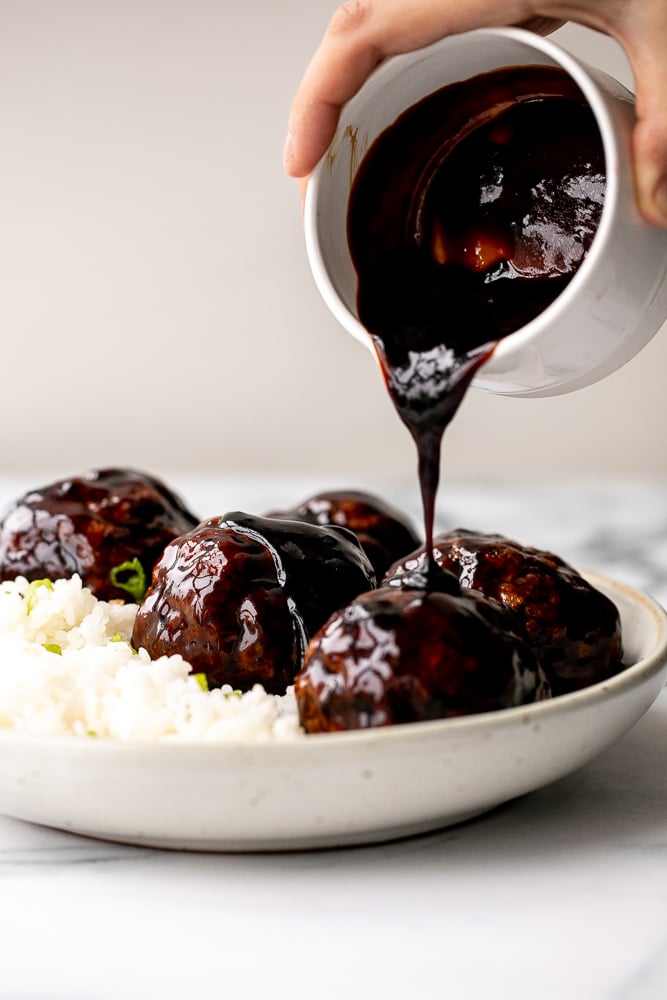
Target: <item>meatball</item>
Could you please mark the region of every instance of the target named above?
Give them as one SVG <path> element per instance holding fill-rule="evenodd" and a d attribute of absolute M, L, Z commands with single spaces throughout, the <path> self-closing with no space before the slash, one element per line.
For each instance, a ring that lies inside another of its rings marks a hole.
<path fill-rule="evenodd" d="M 295 688 L 301 724 L 310 733 L 366 728 L 465 715 L 513 707 L 548 696 L 548 685 L 525 641 L 512 630 L 512 617 L 500 605 L 468 590 L 457 596 L 439 591 L 382 589 L 361 595 L 347 607 L 332 616 L 310 643 L 301 672 L 296 677 Z"/>
<path fill-rule="evenodd" d="M 151 476 L 131 470 L 109 468 L 91 471 L 81 477 L 66 479 L 27 493 L 8 508 L 0 524 L 0 580 L 23 576 L 30 580 L 42 578 L 59 579 L 79 574 L 84 584 L 100 599 L 140 600 L 143 596 L 154 564 L 166 544 L 175 537 L 191 529 L 199 521 L 163 482 Z"/>
<path fill-rule="evenodd" d="M 262 518 L 237 512 L 207 520 L 166 547 L 154 570 L 152 585 L 137 614 L 132 641 L 135 648 L 144 647 L 152 657 L 179 652 L 192 666 L 194 671 L 205 674 L 210 688 L 227 684 L 245 691 L 260 682 L 269 693 L 283 693 L 300 667 L 308 640 L 334 611 L 376 584 L 372 568 L 356 537 L 344 528 L 315 526 Z"/>
<path fill-rule="evenodd" d="M 316 494 L 294 508 L 283 512 L 269 513 L 269 517 L 294 520 L 317 525 L 339 525 L 354 531 L 372 564 L 379 580 L 393 562 L 412 551 L 420 544 L 420 540 L 412 526 L 402 513 L 380 499 L 364 492 L 356 491 L 335 491 Z"/>
<path fill-rule="evenodd" d="M 471 588 L 501 602 L 516 613 L 521 630 L 549 679 L 554 694 L 562 694 L 605 680 L 620 670 L 622 652 L 620 619 L 616 606 L 563 560 L 551 553 L 523 546 L 500 535 L 478 533 L 464 528 L 438 535 L 434 543 L 434 555 L 439 567 L 457 574 L 463 588 Z M 424 570 L 427 555 L 421 550 L 392 566 L 385 579 L 387 586 L 400 585 L 402 578 Z"/>

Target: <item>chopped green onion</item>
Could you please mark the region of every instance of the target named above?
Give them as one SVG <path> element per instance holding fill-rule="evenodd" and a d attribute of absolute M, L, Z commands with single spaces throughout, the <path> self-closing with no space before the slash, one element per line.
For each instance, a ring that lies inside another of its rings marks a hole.
<path fill-rule="evenodd" d="M 128 646 L 132 654 L 135 655 L 139 652 L 132 647 L 130 642 L 123 637 L 120 633 L 116 633 L 110 637 L 108 641 L 115 643 L 126 643 Z"/>
<path fill-rule="evenodd" d="M 209 690 L 208 682 L 207 677 L 205 673 L 194 673 L 193 676 L 203 691 L 208 692 Z"/>
<path fill-rule="evenodd" d="M 62 655 L 62 650 L 60 645 L 53 643 L 44 643 L 43 648 L 48 652 L 53 653 L 58 655 Z"/>
<path fill-rule="evenodd" d="M 225 692 L 225 698 L 230 699 L 228 698 L 235 697 L 241 699 L 242 697 L 242 691 L 239 689 L 235 689 L 230 692 Z"/>
<path fill-rule="evenodd" d="M 98 736 L 97 732 L 93 731 L 94 730 L 89 730 L 86 735 L 91 738 L 95 738 Z"/>
<path fill-rule="evenodd" d="M 129 593 L 135 603 L 139 603 L 143 600 L 147 587 L 147 578 L 143 567 L 138 558 L 124 562 L 112 568 L 109 574 L 109 580 L 113 586 Z"/>
<path fill-rule="evenodd" d="M 36 597 L 38 589 L 43 587 L 50 591 L 54 591 L 54 583 L 48 578 L 33 580 L 25 590 L 26 610 L 29 615 L 36 604 L 37 597 Z"/>

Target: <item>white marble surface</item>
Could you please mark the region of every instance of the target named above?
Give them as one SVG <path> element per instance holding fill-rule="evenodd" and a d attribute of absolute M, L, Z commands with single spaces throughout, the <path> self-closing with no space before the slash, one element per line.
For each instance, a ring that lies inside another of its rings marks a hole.
<path fill-rule="evenodd" d="M 424 837 L 370 848 L 278 855 L 186 855 L 96 842 L 0 817 L 0 1000 L 111 1000 L 117 998 L 329 998 L 350 997 L 551 1000 L 662 1000 L 667 994 L 667 695 L 665 689 L 648 714 L 622 741 L 577 773 L 471 823 Z M 599 571 L 643 588 L 667 604 L 667 483 L 614 483 L 518 488 L 488 484 L 450 487 L 438 518 L 442 526 L 461 524 L 513 535 L 525 543 L 551 547 L 579 567 Z M 257 512 L 297 499 L 313 484 L 209 480 L 171 477 L 171 481 L 203 516 L 241 507 Z M 35 483 L 2 482 L 0 501 Z M 416 511 L 416 501 L 409 492 L 394 496 Z"/>

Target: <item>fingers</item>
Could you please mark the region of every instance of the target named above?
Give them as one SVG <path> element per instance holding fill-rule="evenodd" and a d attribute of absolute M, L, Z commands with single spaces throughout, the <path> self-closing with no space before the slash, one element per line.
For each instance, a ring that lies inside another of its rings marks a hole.
<path fill-rule="evenodd" d="M 636 127 L 633 142 L 633 152 L 635 163 L 635 173 L 638 205 L 641 213 L 647 221 L 654 225 L 667 227 L 667 118 L 664 105 L 648 108 L 646 113 L 639 121 Z"/>
<path fill-rule="evenodd" d="M 311 171 L 328 147 L 334 135 L 341 108 L 354 95 L 378 64 L 386 57 L 419 48 L 448 35 L 475 28 L 523 22 L 532 11 L 531 5 L 521 0 L 507 0 L 502 4 L 479 0 L 351 0 L 337 9 L 296 93 L 291 110 L 284 156 L 285 169 L 293 177 L 304 177 Z"/>
<path fill-rule="evenodd" d="M 637 198 L 640 211 L 647 221 L 658 226 L 667 227 L 667 56 L 667 5 L 661 2 L 655 5 L 654 17 L 635 22 L 632 41 L 627 45 L 636 81 L 636 103 L 638 119 L 633 138 L 633 150 Z"/>
<path fill-rule="evenodd" d="M 667 30 L 667 3 L 663 0 L 543 0 L 506 0 L 501 4 L 483 0 L 351 0 L 338 8 L 301 82 L 292 105 L 284 156 L 285 170 L 294 177 L 306 178 L 328 147 L 334 135 L 342 106 L 352 97 L 383 58 L 427 45 L 445 36 L 480 27 L 520 24 L 545 34 L 559 25 L 555 18 L 569 17 L 615 36 L 628 53 L 636 78 L 638 122 L 633 140 L 637 200 L 643 216 L 654 225 L 667 226 Z"/>

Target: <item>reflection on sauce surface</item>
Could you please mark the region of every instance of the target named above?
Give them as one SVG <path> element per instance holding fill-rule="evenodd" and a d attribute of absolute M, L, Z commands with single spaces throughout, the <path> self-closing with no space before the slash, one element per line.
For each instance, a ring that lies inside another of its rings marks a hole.
<path fill-rule="evenodd" d="M 152 658 L 179 652 L 192 666 L 193 672 L 205 674 L 209 688 L 226 684 L 246 691 L 258 682 L 270 693 L 283 694 L 301 665 L 307 642 L 333 611 L 376 584 L 371 565 L 353 533 L 343 528 L 277 520 L 235 512 L 206 520 L 168 544 L 155 566 L 151 587 L 137 614 L 132 637 L 134 648 L 144 647 Z"/>
<path fill-rule="evenodd" d="M 371 334 L 393 403 L 417 443 L 427 548 L 431 553 L 435 497 L 439 476 L 441 438 L 477 369 L 489 358 L 498 340 L 534 319 L 560 294 L 581 264 L 599 224 L 605 193 L 604 152 L 594 116 L 573 80 L 558 67 L 508 67 L 442 88 L 409 109 L 372 144 L 355 178 L 348 213 L 348 240 L 359 280 L 358 305 L 359 318 Z"/>

